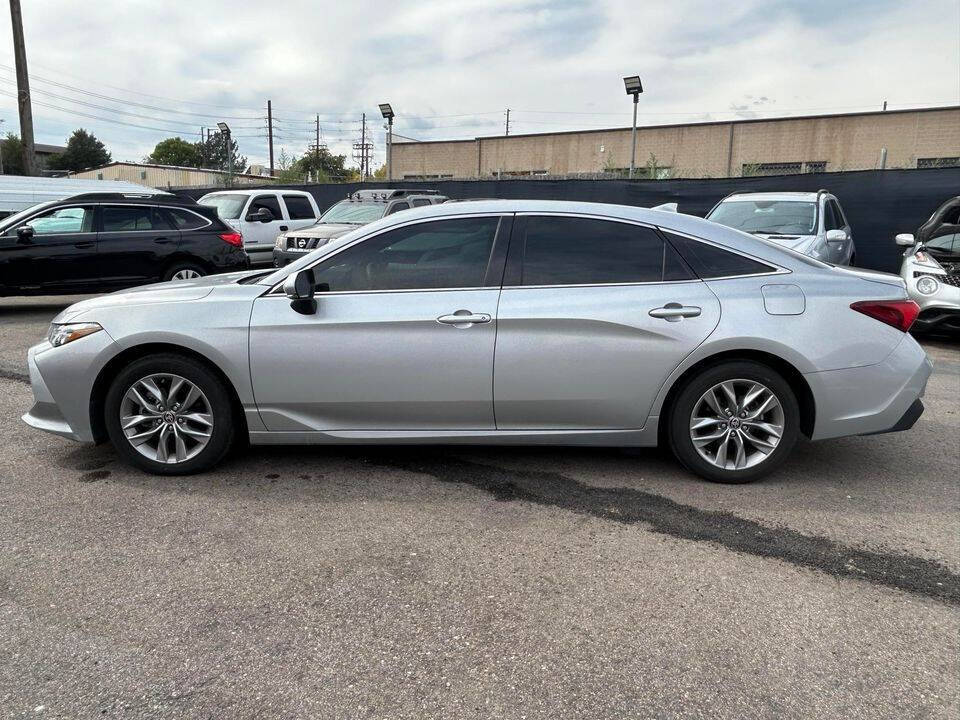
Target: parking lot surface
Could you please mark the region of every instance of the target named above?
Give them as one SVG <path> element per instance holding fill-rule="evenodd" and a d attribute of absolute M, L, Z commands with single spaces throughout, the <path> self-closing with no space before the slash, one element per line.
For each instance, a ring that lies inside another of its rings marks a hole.
<path fill-rule="evenodd" d="M 715 486 L 688 475 L 666 454 L 657 450 L 481 448 L 278 448 L 249 450 L 207 475 L 185 478 L 155 478 L 123 466 L 109 447 L 82 445 L 31 430 L 18 419 L 33 401 L 24 366 L 26 348 L 41 338 L 50 319 L 74 298 L 0 299 L 0 717 L 663 718 L 956 718 L 960 709 L 960 344 L 942 340 L 924 343 L 936 366 L 925 397 L 927 411 L 911 432 L 799 445 L 783 471 L 753 486 Z"/>

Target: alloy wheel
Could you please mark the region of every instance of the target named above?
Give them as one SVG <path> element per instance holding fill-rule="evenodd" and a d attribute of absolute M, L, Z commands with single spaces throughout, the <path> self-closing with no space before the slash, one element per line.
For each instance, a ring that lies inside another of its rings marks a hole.
<path fill-rule="evenodd" d="M 746 379 L 733 379 L 719 382 L 704 392 L 694 406 L 691 416 L 689 429 L 692 442 L 700 456 L 716 467 L 726 470 L 740 470 L 753 467 L 763 462 L 776 448 L 784 432 L 784 411 L 779 399 L 769 388 L 757 381 Z"/>
<path fill-rule="evenodd" d="M 200 388 L 182 376 L 164 373 L 150 374 L 134 382 L 124 395 L 119 410 L 120 426 L 129 444 L 146 458 L 161 463 L 171 464 L 183 462 L 197 456 L 209 443 L 213 431 L 214 419 L 210 403 Z"/>
<path fill-rule="evenodd" d="M 190 268 L 185 268 L 178 271 L 171 276 L 171 280 L 181 280 L 192 279 L 202 277 L 202 273 Z"/>

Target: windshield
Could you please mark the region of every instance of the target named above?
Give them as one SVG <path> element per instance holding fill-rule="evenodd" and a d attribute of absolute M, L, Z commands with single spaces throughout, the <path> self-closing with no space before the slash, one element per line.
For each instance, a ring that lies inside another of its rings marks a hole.
<path fill-rule="evenodd" d="M 12 227 L 16 227 L 25 219 L 38 211 L 50 206 L 59 201 L 50 201 L 29 207 L 5 218 L 0 223 L 0 233 Z"/>
<path fill-rule="evenodd" d="M 218 214 L 221 219 L 239 219 L 243 209 L 248 199 L 248 195 L 238 194 L 230 194 L 222 193 L 209 195 L 200 199 L 198 203 L 202 205 L 215 208 Z"/>
<path fill-rule="evenodd" d="M 768 201 L 764 200 L 750 201 L 737 200 L 721 202 L 706 219 L 717 223 L 749 233 L 806 235 L 815 234 L 816 218 L 816 206 L 815 202 L 797 201 Z"/>
<path fill-rule="evenodd" d="M 386 204 L 380 203 L 363 203 L 347 200 L 343 200 L 330 207 L 320 218 L 319 223 L 365 224 L 381 218 L 386 208 Z"/>

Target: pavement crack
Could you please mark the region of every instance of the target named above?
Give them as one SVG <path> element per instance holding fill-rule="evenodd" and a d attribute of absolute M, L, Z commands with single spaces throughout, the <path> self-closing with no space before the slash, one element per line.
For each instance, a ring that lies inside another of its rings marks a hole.
<path fill-rule="evenodd" d="M 625 524 L 645 523 L 654 532 L 686 540 L 712 543 L 737 552 L 786 562 L 796 566 L 816 570 L 837 578 L 857 579 L 927 597 L 951 605 L 960 605 L 960 576 L 938 562 L 908 555 L 854 548 L 822 536 L 806 535 L 785 527 L 767 526 L 725 511 L 707 510 L 679 503 L 663 496 L 631 488 L 606 488 L 591 486 L 554 472 L 506 469 L 449 457 L 408 459 L 401 456 L 381 457 L 372 460 L 377 464 L 406 471 L 427 474 L 443 482 L 471 485 L 490 493 L 498 502 L 524 501 Z"/>
<path fill-rule="evenodd" d="M 30 378 L 28 373 L 26 373 L 0 368 L 0 379 L 11 380 L 27 384 L 30 385 Z"/>

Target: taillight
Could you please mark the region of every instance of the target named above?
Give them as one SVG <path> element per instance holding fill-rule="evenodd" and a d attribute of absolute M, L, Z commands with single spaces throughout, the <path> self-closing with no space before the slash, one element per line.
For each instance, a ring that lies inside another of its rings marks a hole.
<path fill-rule="evenodd" d="M 861 301 L 850 304 L 852 309 L 896 328 L 907 333 L 920 311 L 919 306 L 911 300 L 899 300 L 897 301 Z"/>
<path fill-rule="evenodd" d="M 224 242 L 237 247 L 242 247 L 243 243 L 242 233 L 234 232 L 230 232 L 228 233 L 220 233 L 219 236 Z"/>

